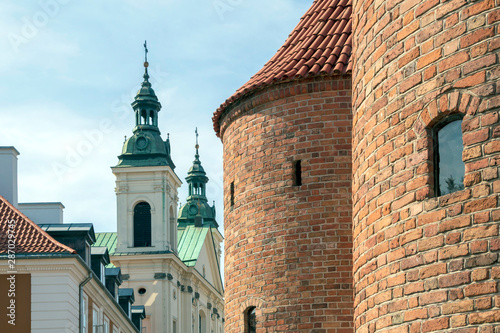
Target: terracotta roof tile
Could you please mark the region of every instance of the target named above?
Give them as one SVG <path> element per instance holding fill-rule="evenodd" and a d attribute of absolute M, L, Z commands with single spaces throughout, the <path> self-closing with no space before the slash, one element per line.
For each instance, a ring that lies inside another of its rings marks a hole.
<path fill-rule="evenodd" d="M 351 18 L 352 10 L 352 0 L 316 0 L 301 19 L 284 44 L 272 58 L 265 64 L 263 68 L 229 98 L 215 111 L 212 119 L 216 133 L 220 135 L 219 119 L 226 108 L 238 99 L 256 90 L 275 83 L 319 75 L 335 75 L 351 73 L 352 67 L 351 51 L 352 47 L 352 22 Z"/>
<path fill-rule="evenodd" d="M 14 220 L 15 222 L 14 230 L 15 240 L 15 248 L 14 250 L 16 254 L 30 254 L 53 253 L 76 253 L 76 251 L 58 242 L 22 213 L 4 198 L 0 195 L 0 254 L 4 254 L 8 253 L 9 245 L 9 221 Z"/>

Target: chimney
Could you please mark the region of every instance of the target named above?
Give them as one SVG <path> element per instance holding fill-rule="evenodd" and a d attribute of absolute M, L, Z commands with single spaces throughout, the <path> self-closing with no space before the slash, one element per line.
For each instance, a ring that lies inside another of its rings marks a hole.
<path fill-rule="evenodd" d="M 19 203 L 18 206 L 19 210 L 29 218 L 37 224 L 63 224 L 63 213 L 64 205 L 60 202 L 41 202 L 39 203 Z"/>
<path fill-rule="evenodd" d="M 0 194 L 8 201 L 17 208 L 18 206 L 18 193 L 17 170 L 17 157 L 19 153 L 15 147 L 11 146 L 0 146 Z"/>

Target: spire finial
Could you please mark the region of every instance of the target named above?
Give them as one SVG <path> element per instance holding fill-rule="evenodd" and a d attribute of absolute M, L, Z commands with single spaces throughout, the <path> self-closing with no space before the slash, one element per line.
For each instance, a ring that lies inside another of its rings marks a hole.
<path fill-rule="evenodd" d="M 197 126 L 195 130 L 196 138 L 196 146 L 195 144 L 196 152 L 196 156 L 194 156 L 198 159 L 199 156 L 198 151 L 199 148 L 198 139 L 199 134 L 198 136 Z"/>
<path fill-rule="evenodd" d="M 147 41 L 145 40 L 144 44 L 145 58 L 144 65 L 145 69 L 144 78 L 145 82 L 149 82 L 148 79 L 149 79 L 148 68 L 149 64 L 147 60 L 147 55 L 148 51 L 147 46 Z"/>

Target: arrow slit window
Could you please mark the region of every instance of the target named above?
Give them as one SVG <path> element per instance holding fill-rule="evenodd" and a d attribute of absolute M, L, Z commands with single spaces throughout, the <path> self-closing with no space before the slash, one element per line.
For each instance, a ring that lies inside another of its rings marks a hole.
<path fill-rule="evenodd" d="M 134 211 L 134 247 L 147 247 L 151 246 L 151 207 L 148 203 L 144 202 L 140 202 L 135 206 Z"/>

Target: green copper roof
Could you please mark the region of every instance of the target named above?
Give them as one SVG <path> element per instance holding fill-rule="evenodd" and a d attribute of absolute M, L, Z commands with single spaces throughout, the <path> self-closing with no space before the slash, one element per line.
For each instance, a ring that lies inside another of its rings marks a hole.
<path fill-rule="evenodd" d="M 111 233 L 96 233 L 96 242 L 91 246 L 94 247 L 106 247 L 108 250 L 109 255 L 111 255 L 115 252 L 117 241 L 117 234 L 115 233 L 109 232 Z M 115 268 L 114 264 L 110 263 L 105 267 L 110 268 Z"/>
<path fill-rule="evenodd" d="M 124 143 L 122 153 L 119 157 L 119 162 L 117 167 L 129 167 L 156 166 L 169 165 L 172 169 L 176 168 L 170 157 L 170 144 L 168 139 L 164 142 L 159 134 L 151 131 L 147 131 L 143 129 L 135 130 L 135 134 Z"/>
<path fill-rule="evenodd" d="M 211 228 L 209 226 L 203 227 L 197 227 L 189 225 L 191 226 L 182 227 L 178 228 L 178 253 L 181 260 L 188 266 L 195 266 L 196 262 L 198 258 L 207 234 Z"/>
<path fill-rule="evenodd" d="M 132 105 L 135 108 L 136 105 L 142 105 L 149 104 L 154 107 L 158 108 L 158 111 L 161 107 L 161 104 L 159 103 L 156 95 L 149 80 L 149 76 L 147 68 L 148 68 L 147 61 L 145 64 L 145 74 L 143 75 L 144 81 L 142 82 L 140 90 L 137 92 L 136 96 Z"/>
<path fill-rule="evenodd" d="M 188 267 L 195 266 L 196 262 L 197 261 L 207 234 L 210 230 L 210 226 L 201 227 L 187 226 L 178 228 L 178 256 Z M 110 255 L 115 255 L 117 240 L 117 232 L 110 232 L 108 233 L 96 233 L 96 242 L 91 246 L 96 247 L 107 247 Z"/>
<path fill-rule="evenodd" d="M 117 242 L 117 233 L 115 232 L 111 232 L 107 233 L 96 233 L 96 242 L 91 246 L 100 247 L 107 247 L 110 255 L 114 254 L 116 248 Z"/>

